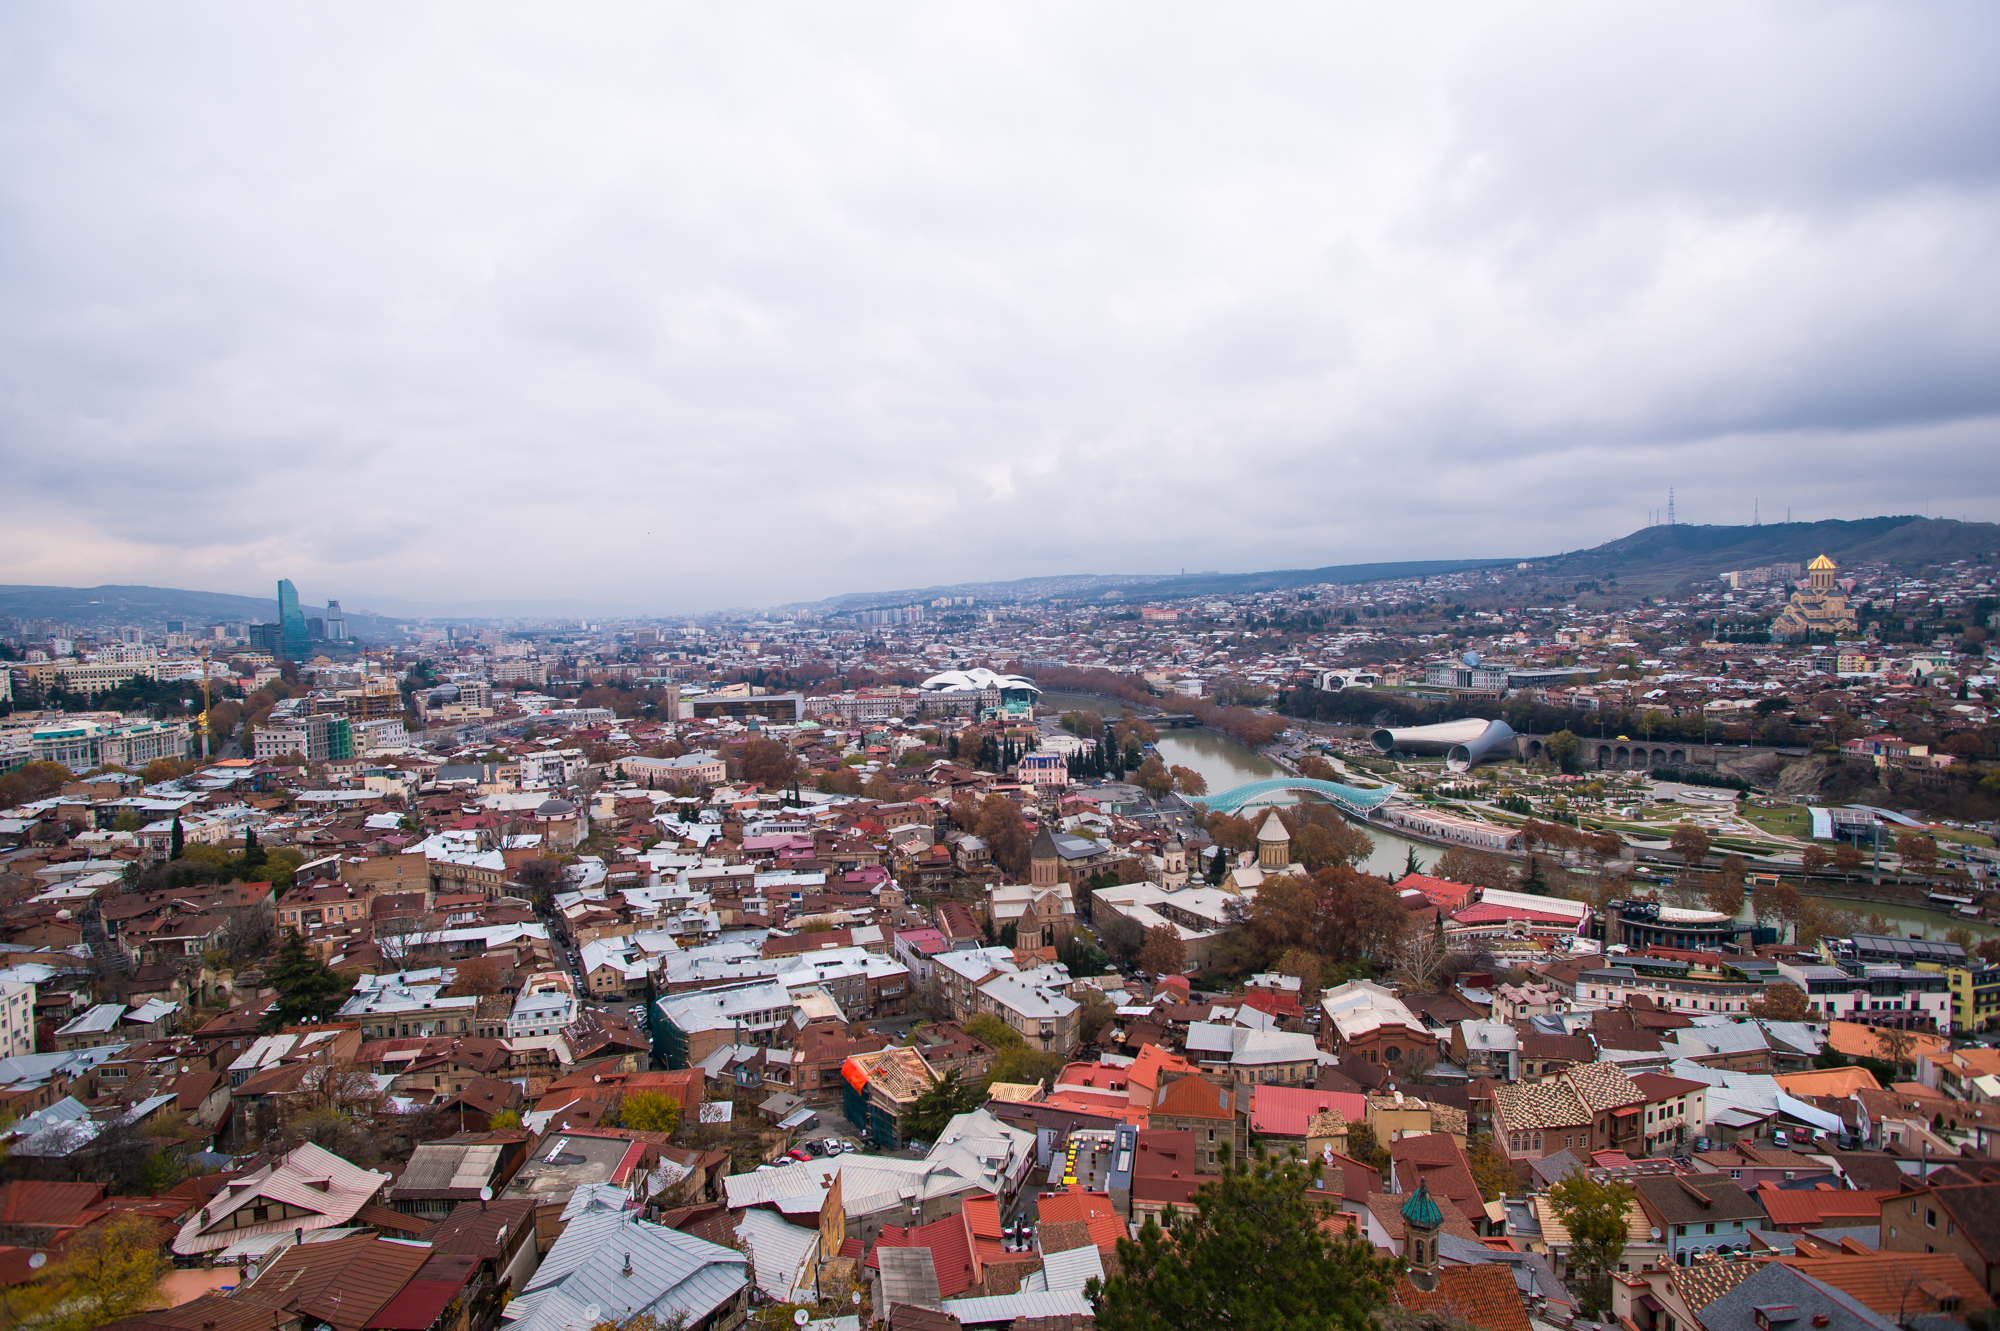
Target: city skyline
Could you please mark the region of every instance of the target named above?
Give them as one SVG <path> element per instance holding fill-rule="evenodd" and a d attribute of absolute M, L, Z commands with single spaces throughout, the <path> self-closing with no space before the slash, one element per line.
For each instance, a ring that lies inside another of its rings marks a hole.
<path fill-rule="evenodd" d="M 355 14 L 318 22 L 221 6 L 158 19 L 55 10 L 7 16 L 0 266 L 0 426 L 16 494 L 0 555 L 12 584 L 143 583 L 259 594 L 280 576 L 348 599 L 589 600 L 685 612 L 977 578 L 1549 553 L 1621 536 L 1674 495 L 1682 523 L 1914 514 L 2000 516 L 1995 253 L 1993 14 L 1864 6 L 1730 12 L 1730 43 L 1711 40 L 1722 11 L 1277 10 L 1223 20 L 1190 8 L 993 16 L 889 10 L 845 19 L 628 10 L 556 32 L 519 10 L 420 14 L 390 32 Z"/>

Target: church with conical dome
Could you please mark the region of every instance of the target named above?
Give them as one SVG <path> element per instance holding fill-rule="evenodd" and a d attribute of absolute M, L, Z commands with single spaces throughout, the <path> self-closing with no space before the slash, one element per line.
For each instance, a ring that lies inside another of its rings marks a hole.
<path fill-rule="evenodd" d="M 1851 636 L 1858 632 L 1858 624 L 1836 580 L 1837 565 L 1822 552 L 1808 567 L 1808 585 L 1795 591 L 1787 604 L 1773 622 L 1771 632 L 1775 640 L 1804 640 L 1816 635 Z"/>

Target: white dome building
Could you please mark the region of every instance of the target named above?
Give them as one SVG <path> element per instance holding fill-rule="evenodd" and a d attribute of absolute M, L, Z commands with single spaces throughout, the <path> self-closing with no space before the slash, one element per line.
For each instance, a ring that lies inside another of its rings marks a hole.
<path fill-rule="evenodd" d="M 924 692 L 979 692 L 989 689 L 998 690 L 1004 697 L 1010 694 L 1025 694 L 1031 700 L 1040 693 L 1033 680 L 1023 676 L 1000 674 L 984 667 L 975 667 L 970 669 L 946 671 L 925 679 L 918 687 Z"/>

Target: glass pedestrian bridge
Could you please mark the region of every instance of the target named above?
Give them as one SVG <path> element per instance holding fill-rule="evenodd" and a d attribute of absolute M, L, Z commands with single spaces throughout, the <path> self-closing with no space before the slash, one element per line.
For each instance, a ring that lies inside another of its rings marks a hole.
<path fill-rule="evenodd" d="M 1308 794 L 1316 795 L 1358 817 L 1366 817 L 1383 806 L 1399 789 L 1392 784 L 1366 790 L 1328 781 L 1299 777 L 1282 777 L 1244 784 L 1203 800 L 1212 812 L 1235 813 L 1246 807 L 1277 800 L 1281 796 Z"/>

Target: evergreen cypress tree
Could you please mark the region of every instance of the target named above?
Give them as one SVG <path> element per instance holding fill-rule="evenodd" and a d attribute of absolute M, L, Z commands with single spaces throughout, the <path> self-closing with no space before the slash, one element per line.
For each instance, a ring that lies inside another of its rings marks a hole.
<path fill-rule="evenodd" d="M 265 977 L 277 993 L 277 998 L 261 1024 L 263 1031 L 274 1032 L 287 1025 L 327 1019 L 338 1010 L 348 987 L 316 954 L 308 950 L 302 936 L 295 930 L 289 930 Z"/>
<path fill-rule="evenodd" d="M 1523 892 L 1538 895 L 1548 895 L 1548 885 L 1535 857 L 1531 855 L 1527 861 L 1526 870 L 1519 886 Z"/>
<path fill-rule="evenodd" d="M 170 838 L 170 859 L 177 860 L 182 857 L 184 849 L 184 830 L 177 814 L 173 819 Z"/>
<path fill-rule="evenodd" d="M 1367 1331 L 1400 1272 L 1400 1260 L 1380 1258 L 1366 1242 L 1333 1235 L 1323 1223 L 1324 1214 L 1307 1194 L 1317 1180 L 1317 1162 L 1267 1156 L 1260 1146 L 1254 1159 L 1226 1161 L 1221 1176 L 1203 1181 L 1190 1210 L 1170 1212 L 1165 1226 L 1149 1218 L 1136 1239 L 1119 1239 L 1120 1275 L 1088 1281 L 1085 1292 L 1095 1303 L 1097 1325 L 1107 1331 L 1203 1331 L 1220 1326 L 1251 1331 Z"/>

